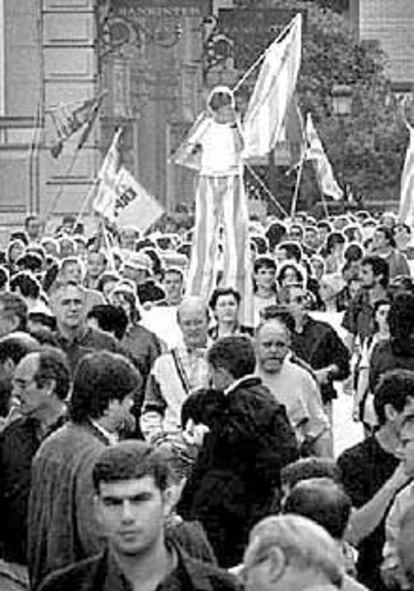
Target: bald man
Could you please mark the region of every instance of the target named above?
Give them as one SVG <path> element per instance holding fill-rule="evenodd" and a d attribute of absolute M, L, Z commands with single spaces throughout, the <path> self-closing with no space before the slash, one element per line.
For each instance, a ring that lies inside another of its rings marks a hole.
<path fill-rule="evenodd" d="M 202 298 L 195 296 L 189 296 L 184 299 L 177 310 L 177 321 L 183 337 L 184 346 L 173 348 L 156 359 L 147 384 L 141 417 L 141 429 L 144 436 L 148 441 L 153 441 L 164 434 L 171 435 L 181 433 L 181 410 L 183 403 L 192 392 L 208 386 L 208 366 L 206 356 L 207 347 L 208 309 L 206 302 Z"/>

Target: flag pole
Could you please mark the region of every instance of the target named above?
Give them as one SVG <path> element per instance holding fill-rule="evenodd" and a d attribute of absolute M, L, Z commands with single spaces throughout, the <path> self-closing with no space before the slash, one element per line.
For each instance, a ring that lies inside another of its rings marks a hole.
<path fill-rule="evenodd" d="M 294 216 L 296 211 L 297 203 L 299 195 L 300 186 L 302 178 L 305 158 L 303 157 L 302 156 L 298 170 L 292 202 L 290 214 L 292 220 Z"/>
<path fill-rule="evenodd" d="M 286 36 L 289 31 L 298 17 L 298 15 L 296 15 L 277 37 L 274 41 L 272 41 L 266 49 L 262 53 L 257 59 L 243 75 L 233 88 L 232 91 L 234 94 L 246 80 L 265 58 L 270 48 L 273 44 L 277 43 Z"/>
<path fill-rule="evenodd" d="M 95 191 L 99 181 L 99 179 L 95 178 L 82 204 L 72 229 L 72 233 L 74 232 L 78 224 L 81 223 L 82 218 L 93 195 Z"/>
<path fill-rule="evenodd" d="M 110 268 L 110 270 L 115 271 L 115 263 L 113 255 L 112 246 L 109 237 L 107 229 L 105 225 L 105 221 L 103 216 L 100 216 L 101 227 L 104 241 L 107 251 L 108 260 Z"/>
<path fill-rule="evenodd" d="M 321 197 L 324 210 L 325 214 L 325 216 L 328 220 L 329 216 L 329 211 L 327 203 L 323 191 L 321 191 Z"/>
<path fill-rule="evenodd" d="M 56 194 L 53 199 L 51 204 L 46 213 L 44 223 L 46 224 L 49 220 L 49 219 L 55 208 L 60 197 L 62 196 L 65 186 L 63 182 L 61 182 L 60 186 Z M 65 172 L 65 177 L 68 177 L 71 173 L 74 167 L 80 152 L 81 151 L 77 148 L 73 154 L 70 162 Z"/>
<path fill-rule="evenodd" d="M 252 167 L 250 165 L 246 164 L 245 165 L 246 167 L 260 186 L 265 192 L 267 195 L 275 204 L 279 209 L 283 215 L 287 217 L 288 213 L 280 204 L 273 194 L 266 185 L 254 171 Z"/>

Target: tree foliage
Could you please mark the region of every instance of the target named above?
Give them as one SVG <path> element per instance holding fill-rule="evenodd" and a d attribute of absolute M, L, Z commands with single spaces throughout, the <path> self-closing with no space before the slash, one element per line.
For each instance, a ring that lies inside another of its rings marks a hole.
<path fill-rule="evenodd" d="M 319 5 L 319 1 L 313 2 L 298 0 L 273 0 L 274 7 L 306 9 L 307 13 L 306 26 L 303 39 L 302 64 L 298 84 L 299 101 L 303 113 L 311 112 L 321 139 L 341 186 L 350 185 L 354 193 L 361 194 L 367 199 L 385 200 L 398 199 L 400 179 L 408 135 L 401 117 L 398 101 L 392 91 L 390 82 L 386 74 L 386 58 L 377 45 L 372 43 L 356 43 L 347 18 Z M 352 90 L 352 114 L 344 119 L 333 114 L 332 91 L 335 84 L 347 84 Z"/>

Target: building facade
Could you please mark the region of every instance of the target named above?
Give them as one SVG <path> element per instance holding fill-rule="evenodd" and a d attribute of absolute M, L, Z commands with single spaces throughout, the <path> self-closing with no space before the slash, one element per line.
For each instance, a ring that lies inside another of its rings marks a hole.
<path fill-rule="evenodd" d="M 173 165 L 170 158 L 203 107 L 210 88 L 218 83 L 233 84 L 246 66 L 235 64 L 235 40 L 224 40 L 218 26 L 219 15 L 225 25 L 226 12 L 240 5 L 234 0 L 0 0 L 0 226 L 20 224 L 25 213 L 38 212 L 45 220 L 54 222 L 65 213 L 90 212 L 94 180 L 117 126 L 122 126 L 121 161 L 150 193 L 170 212 L 180 202 L 192 203 L 194 195 L 195 173 Z M 66 142 L 59 157 L 53 157 L 50 150 L 57 138 L 52 115 L 59 106 L 74 107 L 102 92 L 106 92 L 98 119 L 84 147 L 77 151 L 79 132 Z M 275 36 L 275 22 L 261 17 L 265 31 L 261 38 L 265 44 Z M 254 60 L 254 55 L 246 54 L 247 64 Z M 233 53 L 226 53 L 233 46 Z"/>
<path fill-rule="evenodd" d="M 350 17 L 356 33 L 360 40 L 373 41 L 378 41 L 387 56 L 387 69 L 396 91 L 405 92 L 410 92 L 414 84 L 414 4 L 413 0 L 350 0 Z"/>

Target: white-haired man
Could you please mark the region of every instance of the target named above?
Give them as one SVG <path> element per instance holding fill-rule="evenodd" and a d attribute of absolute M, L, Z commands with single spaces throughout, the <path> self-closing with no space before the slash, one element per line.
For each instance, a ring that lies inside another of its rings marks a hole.
<path fill-rule="evenodd" d="M 336 543 L 323 528 L 305 517 L 290 514 L 286 515 L 268 517 L 259 522 L 251 531 L 250 540 L 244 558 L 243 576 L 245 584 L 245 591 L 331 591 L 341 588 L 343 579 L 343 570 L 340 552 Z"/>

